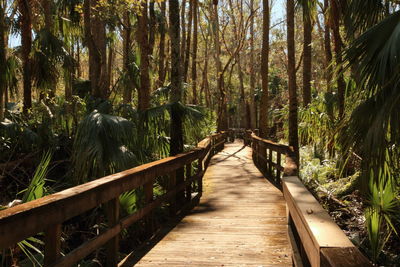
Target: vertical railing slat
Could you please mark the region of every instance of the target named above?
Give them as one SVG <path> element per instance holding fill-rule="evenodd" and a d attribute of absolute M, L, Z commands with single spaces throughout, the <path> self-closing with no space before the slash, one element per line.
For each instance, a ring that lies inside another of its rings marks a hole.
<path fill-rule="evenodd" d="M 117 265 L 119 261 L 118 255 L 119 251 L 119 235 L 114 236 L 111 240 L 107 242 L 106 249 L 107 251 L 106 266 L 117 266 Z M 119 207 L 120 209 L 119 197 L 112 199 L 106 203 L 106 210 L 108 223 L 110 228 L 116 225 L 119 221 Z"/>
<path fill-rule="evenodd" d="M 61 240 L 62 228 L 62 224 L 55 224 L 48 228 L 45 232 L 45 240 L 44 265 L 45 267 L 53 265 L 53 264 L 61 255 Z"/>

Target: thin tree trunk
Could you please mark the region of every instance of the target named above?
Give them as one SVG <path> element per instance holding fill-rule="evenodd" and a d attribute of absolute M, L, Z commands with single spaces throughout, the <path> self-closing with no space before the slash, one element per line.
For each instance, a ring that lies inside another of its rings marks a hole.
<path fill-rule="evenodd" d="M 237 57 L 238 72 L 240 89 L 240 98 L 239 105 L 240 109 L 239 113 L 240 119 L 240 128 L 246 128 L 247 126 L 246 122 L 247 122 L 246 110 L 245 93 L 243 72 L 242 68 L 241 59 L 241 54 L 239 53 Z"/>
<path fill-rule="evenodd" d="M 311 103 L 311 79 L 312 73 L 311 75 L 312 67 L 312 49 L 311 45 L 312 41 L 312 25 L 310 16 L 303 9 L 303 36 L 304 40 L 303 45 L 303 106 L 307 107 L 306 106 Z"/>
<path fill-rule="evenodd" d="M 78 78 L 82 77 L 81 64 L 81 58 L 80 60 L 81 55 L 81 51 L 79 43 L 79 42 L 78 38 L 76 41 L 77 45 L 77 54 L 76 52 L 77 57 L 76 68 L 77 72 L 77 76 Z"/>
<path fill-rule="evenodd" d="M 219 27 L 218 4 L 218 0 L 213 0 L 214 22 L 215 26 L 214 27 L 214 46 L 216 54 L 216 59 L 215 57 L 216 62 L 217 78 L 217 87 L 219 94 L 218 109 L 218 113 L 217 130 L 220 131 L 226 130 L 228 126 L 227 123 L 227 103 L 226 94 L 224 90 L 224 77 L 222 73 L 222 66 L 220 57 L 221 55 L 220 39 L 219 34 Z"/>
<path fill-rule="evenodd" d="M 160 87 L 164 85 L 166 73 L 165 62 L 165 43 L 166 23 L 166 4 L 164 0 L 161 4 L 161 9 L 162 21 L 160 27 L 161 27 L 160 32 L 159 54 L 159 64 L 158 68 L 159 72 L 158 83 L 158 87 Z"/>
<path fill-rule="evenodd" d="M 331 0 L 331 8 L 332 28 L 334 40 L 334 45 L 336 65 L 338 69 L 337 73 L 338 73 L 337 81 L 339 109 L 339 119 L 342 119 L 344 115 L 345 91 L 346 86 L 343 75 L 342 66 L 342 43 L 339 26 L 340 21 L 340 17 L 338 4 L 335 0 Z"/>
<path fill-rule="evenodd" d="M 154 0 L 150 0 L 149 9 L 149 15 L 150 19 L 149 24 L 149 55 L 152 55 L 153 53 L 155 41 L 156 23 L 155 5 L 155 1 Z"/>
<path fill-rule="evenodd" d="M 259 128 L 260 132 L 259 133 L 261 138 L 266 138 L 268 134 L 268 92 L 269 88 L 268 84 L 269 76 L 269 61 L 268 63 L 269 57 L 269 37 L 270 19 L 269 0 L 263 0 L 263 32 L 261 60 L 261 70 L 262 88 L 262 92 L 260 104 Z"/>
<path fill-rule="evenodd" d="M 296 159 L 298 163 L 299 159 L 299 152 L 298 129 L 298 114 L 297 91 L 296 84 L 295 45 L 295 37 L 294 30 L 295 32 L 294 9 L 294 0 L 287 0 L 287 38 L 288 60 L 288 80 L 289 102 L 289 145 L 293 147 L 296 154 Z"/>
<path fill-rule="evenodd" d="M 203 86 L 202 90 L 204 90 L 205 97 L 206 107 L 210 108 L 211 106 L 210 95 L 209 91 L 208 74 L 208 64 L 209 60 L 208 51 L 208 36 L 205 41 L 204 50 L 204 60 L 203 79 Z"/>
<path fill-rule="evenodd" d="M 147 110 L 150 106 L 150 88 L 149 65 L 149 55 L 150 51 L 149 49 L 149 45 L 148 30 L 149 32 L 148 23 L 147 4 L 147 0 L 142 2 L 142 8 L 141 13 L 138 17 L 138 28 L 137 33 L 138 39 L 138 43 L 140 47 L 140 86 L 138 90 L 138 109 L 142 111 Z"/>
<path fill-rule="evenodd" d="M 250 117 L 250 128 L 254 130 L 256 127 L 257 115 L 256 108 L 257 110 L 256 104 L 254 100 L 255 90 L 255 83 L 254 60 L 255 53 L 254 38 L 255 33 L 254 28 L 254 16 L 251 17 L 250 26 L 250 99 L 249 103 Z M 255 13 L 254 8 L 254 0 L 250 0 L 250 6 L 251 14 Z"/>
<path fill-rule="evenodd" d="M 179 12 L 179 4 L 178 0 L 169 0 L 169 12 L 170 28 L 171 50 L 171 99 L 170 99 L 172 103 L 178 103 L 182 98 L 182 82 L 180 52 L 180 29 Z M 170 132 L 171 136 L 170 151 L 170 155 L 173 156 L 183 151 L 183 137 L 182 120 L 180 112 L 174 104 L 171 111 L 171 125 Z"/>
<path fill-rule="evenodd" d="M 186 10 L 186 6 L 187 0 L 182 0 L 181 13 L 180 24 L 181 30 L 181 41 L 182 39 L 180 46 L 180 55 L 182 62 L 184 62 L 185 50 L 186 31 L 185 20 Z"/>
<path fill-rule="evenodd" d="M 324 0 L 324 22 L 325 26 L 324 29 L 325 29 L 324 34 L 324 44 L 325 58 L 326 70 L 325 75 L 327 86 L 327 92 L 332 92 L 331 86 L 332 78 L 332 65 L 331 67 L 332 59 L 332 54 L 331 43 L 330 30 L 329 21 L 328 17 L 329 17 L 328 13 L 329 5 L 329 0 Z"/>
<path fill-rule="evenodd" d="M 22 54 L 23 76 L 23 96 L 24 94 L 23 107 L 24 113 L 27 114 L 29 109 L 32 107 L 32 94 L 31 62 L 31 58 L 30 54 L 32 45 L 32 32 L 31 7 L 31 2 L 28 0 L 18 0 L 19 8 L 21 15 L 21 20 L 20 18 L 21 26 L 21 38 Z"/>
<path fill-rule="evenodd" d="M 126 77 L 124 86 L 123 99 L 123 103 L 126 104 L 130 103 L 132 100 L 133 77 L 130 66 L 131 43 L 131 38 L 132 30 L 130 18 L 130 11 L 126 11 L 124 14 L 124 18 L 123 41 L 123 66 Z"/>
<path fill-rule="evenodd" d="M 192 63 L 192 86 L 193 100 L 193 104 L 197 104 L 198 103 L 197 94 L 197 60 L 198 40 L 198 0 L 192 0 L 193 2 L 193 42 Z"/>
<path fill-rule="evenodd" d="M 4 112 L 5 106 L 4 99 L 6 92 L 7 88 L 6 79 L 6 40 L 5 36 L 7 29 L 6 30 L 5 13 L 5 7 L 4 7 L 2 2 L 0 2 L 0 122 L 2 122 L 4 118 Z"/>
<path fill-rule="evenodd" d="M 114 51 L 113 44 L 111 44 L 108 49 L 108 67 L 107 71 L 108 75 L 108 83 L 110 86 L 113 82 L 113 74 L 112 69 L 113 71 L 114 57 Z"/>
<path fill-rule="evenodd" d="M 188 19 L 186 43 L 185 49 L 184 64 L 184 68 L 183 75 L 184 82 L 187 82 L 189 65 L 190 58 L 191 38 L 192 29 L 193 13 L 193 1 L 195 0 L 190 0 L 189 11 L 189 15 Z"/>

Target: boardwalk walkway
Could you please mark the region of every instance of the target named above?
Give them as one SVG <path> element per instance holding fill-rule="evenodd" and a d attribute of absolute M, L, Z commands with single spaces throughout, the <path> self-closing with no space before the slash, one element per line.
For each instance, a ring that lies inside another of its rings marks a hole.
<path fill-rule="evenodd" d="M 208 266 L 252 266 L 256 267 L 267 266 L 291 266 L 290 246 L 287 237 L 287 229 L 285 203 L 282 193 L 266 180 L 254 165 L 251 158 L 251 149 L 243 146 L 243 143 L 237 142 L 231 144 L 226 144 L 224 150 L 213 157 L 204 178 L 204 191 L 200 205 L 194 209 L 181 221 L 134 266 Z"/>

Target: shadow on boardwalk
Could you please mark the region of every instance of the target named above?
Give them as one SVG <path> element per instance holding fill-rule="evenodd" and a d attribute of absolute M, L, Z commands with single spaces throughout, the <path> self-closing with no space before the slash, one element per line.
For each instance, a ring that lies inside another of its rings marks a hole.
<path fill-rule="evenodd" d="M 204 193 L 199 205 L 192 210 L 184 217 L 182 216 L 171 222 L 159 232 L 157 236 L 143 248 L 134 252 L 123 261 L 122 266 L 237 266 L 291 266 L 290 246 L 286 236 L 287 230 L 285 203 L 282 193 L 262 176 L 251 160 L 251 149 L 238 142 L 234 143 L 226 145 L 224 150 L 214 156 L 204 178 Z"/>

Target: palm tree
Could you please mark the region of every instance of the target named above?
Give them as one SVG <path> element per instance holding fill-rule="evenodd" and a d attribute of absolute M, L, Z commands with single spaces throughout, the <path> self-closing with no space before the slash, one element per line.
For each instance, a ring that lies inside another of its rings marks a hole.
<path fill-rule="evenodd" d="M 294 29 L 295 25 L 294 16 L 294 0 L 287 0 L 287 40 L 288 62 L 288 80 L 289 102 L 289 145 L 293 147 L 297 157 L 297 161 L 299 161 L 299 151 L 298 128 L 298 107 L 297 98 L 296 77 L 295 54 L 295 40 Z"/>
<path fill-rule="evenodd" d="M 259 121 L 260 137 L 266 138 L 268 133 L 268 92 L 269 88 L 268 84 L 269 80 L 269 66 L 268 62 L 269 58 L 269 37 L 270 19 L 269 0 L 263 0 L 263 36 L 262 43 L 261 66 L 262 90 L 260 105 L 260 114 Z"/>
<path fill-rule="evenodd" d="M 384 10 L 383 5 L 375 5 L 364 7 L 362 11 L 356 9 L 356 4 L 364 4 L 354 0 L 350 5 L 349 14 L 356 22 L 364 18 L 371 18 L 358 26 L 358 32 L 370 28 L 360 35 L 344 53 L 345 67 L 350 68 L 353 63 L 357 63 L 358 68 L 357 72 L 359 77 L 358 88 L 364 97 L 362 102 L 353 112 L 350 119 L 349 126 L 343 133 L 343 140 L 347 147 L 360 148 L 366 168 L 371 166 L 380 167 L 386 161 L 396 161 L 397 145 L 400 140 L 400 130 L 398 117 L 400 113 L 400 97 L 399 92 L 400 76 L 398 71 L 400 64 L 398 45 L 400 41 L 399 29 L 400 10 L 387 16 L 379 22 Z M 387 155 L 393 155 L 388 160 Z"/>

